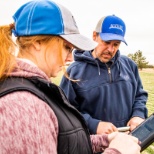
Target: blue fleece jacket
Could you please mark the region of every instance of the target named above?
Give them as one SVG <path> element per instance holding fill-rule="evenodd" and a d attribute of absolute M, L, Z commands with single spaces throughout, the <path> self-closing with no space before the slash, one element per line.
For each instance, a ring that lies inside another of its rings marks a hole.
<path fill-rule="evenodd" d="M 125 56 L 120 55 L 120 51 L 117 52 L 115 56 L 110 62 L 110 64 L 101 62 L 97 59 L 93 59 L 91 51 L 87 51 L 83 52 L 75 50 L 74 54 L 74 58 L 75 62 L 74 62 L 68 67 L 67 71 L 71 79 L 81 80 L 77 82 L 68 80 L 67 78 L 63 76 L 60 86 L 63 90 L 68 98 L 71 104 L 77 108 L 81 112 L 85 119 L 89 128 L 91 134 L 96 134 L 97 126 L 100 121 L 112 122 L 116 127 L 121 127 L 126 125 L 130 118 L 135 116 L 143 118 L 147 118 L 147 112 L 146 103 L 148 95 L 146 91 L 144 91 L 139 74 L 137 66 L 131 59 Z"/>

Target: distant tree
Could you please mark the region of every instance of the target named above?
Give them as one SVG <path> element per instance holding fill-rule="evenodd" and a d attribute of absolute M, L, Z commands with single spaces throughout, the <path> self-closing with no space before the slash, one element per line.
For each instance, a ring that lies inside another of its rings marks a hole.
<path fill-rule="evenodd" d="M 153 68 L 154 70 L 154 65 L 148 65 L 145 67 L 149 68 Z"/>
<path fill-rule="evenodd" d="M 135 62 L 136 59 L 134 54 L 133 54 L 128 54 L 128 57 L 134 61 L 135 63 L 136 61 Z"/>
<path fill-rule="evenodd" d="M 137 64 L 138 68 L 142 70 L 142 68 L 146 68 L 149 62 L 146 62 L 146 58 L 142 55 L 142 51 L 139 50 L 133 54 L 128 54 L 129 59 L 130 58 Z"/>

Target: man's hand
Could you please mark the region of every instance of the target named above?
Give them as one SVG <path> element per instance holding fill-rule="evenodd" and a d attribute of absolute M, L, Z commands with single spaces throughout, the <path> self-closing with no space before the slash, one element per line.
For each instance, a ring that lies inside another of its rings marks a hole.
<path fill-rule="evenodd" d="M 139 124 L 143 122 L 144 120 L 146 120 L 139 117 L 134 117 L 132 118 L 131 118 L 127 124 L 127 126 L 130 126 L 130 131 L 131 131 L 136 128 Z"/>
<path fill-rule="evenodd" d="M 103 121 L 99 122 L 97 129 L 97 132 L 95 133 L 100 134 L 109 134 L 113 132 L 117 132 L 118 130 L 117 129 L 112 123 L 108 122 L 101 122 Z"/>

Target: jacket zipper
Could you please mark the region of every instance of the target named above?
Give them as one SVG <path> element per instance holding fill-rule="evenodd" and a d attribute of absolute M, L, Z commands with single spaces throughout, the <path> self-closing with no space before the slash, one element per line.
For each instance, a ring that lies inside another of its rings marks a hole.
<path fill-rule="evenodd" d="M 112 82 L 111 69 L 111 67 L 108 67 L 107 63 L 106 65 L 108 72 L 109 78 L 109 82 L 112 83 Z"/>
<path fill-rule="evenodd" d="M 109 66 L 108 68 L 108 71 L 110 83 L 112 82 L 111 70 Z"/>

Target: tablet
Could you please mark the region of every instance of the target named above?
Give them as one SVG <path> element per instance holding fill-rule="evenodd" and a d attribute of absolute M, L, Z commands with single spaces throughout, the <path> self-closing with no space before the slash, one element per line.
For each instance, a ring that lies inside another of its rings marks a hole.
<path fill-rule="evenodd" d="M 154 142 L 154 113 L 151 115 L 137 127 L 131 132 L 129 133 L 136 137 L 141 141 L 141 151 L 142 151 L 146 148 L 151 144 Z"/>

